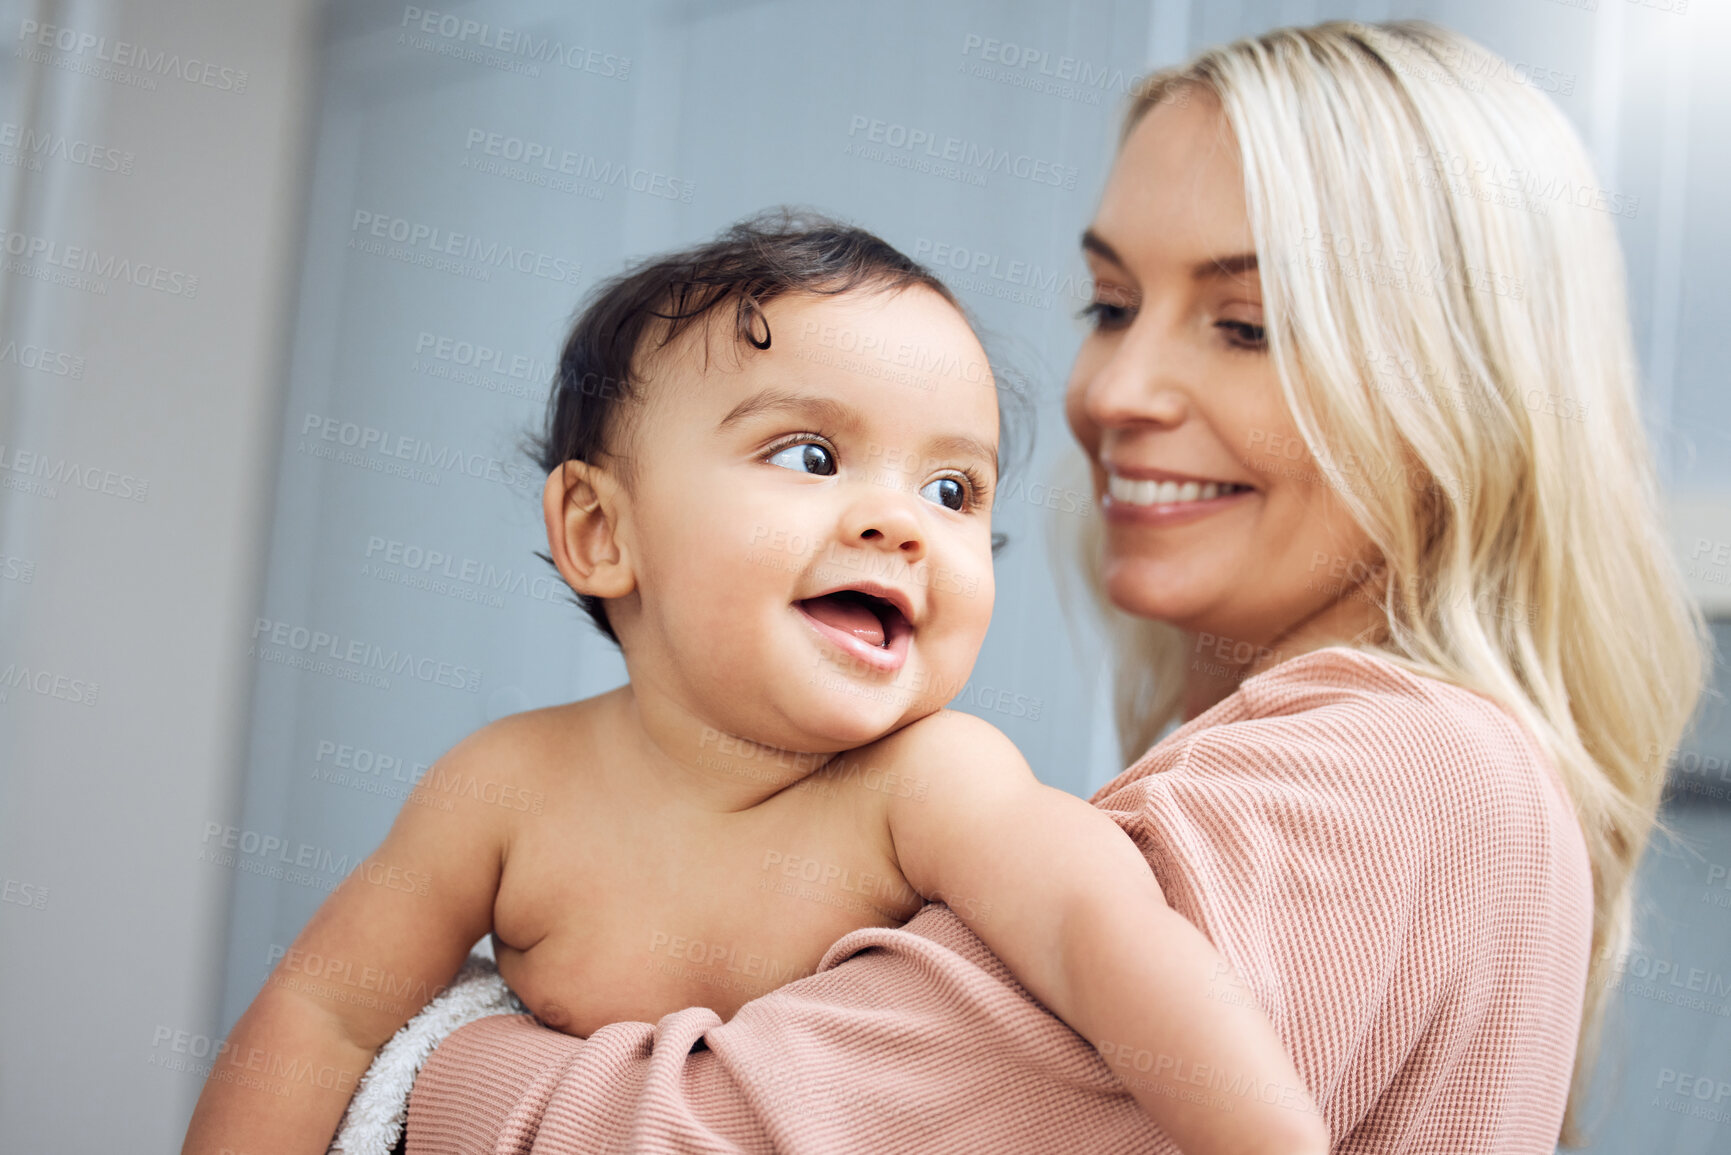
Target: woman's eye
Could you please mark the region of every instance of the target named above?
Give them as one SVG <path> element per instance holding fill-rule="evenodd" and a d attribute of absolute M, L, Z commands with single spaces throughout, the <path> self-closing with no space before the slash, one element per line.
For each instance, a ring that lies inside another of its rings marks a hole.
<path fill-rule="evenodd" d="M 826 476 L 836 473 L 834 455 L 822 445 L 807 442 L 786 447 L 768 458 L 769 462 L 792 470 Z"/>
<path fill-rule="evenodd" d="M 1095 329 L 1119 329 L 1128 323 L 1130 316 L 1130 309 L 1104 301 L 1095 300 L 1083 307 L 1078 314 L 1080 318 L 1090 321 Z"/>
<path fill-rule="evenodd" d="M 1266 331 L 1264 326 L 1239 321 L 1219 321 L 1216 326 L 1226 332 L 1229 344 L 1242 349 L 1252 350 L 1266 348 Z"/>
<path fill-rule="evenodd" d="M 920 490 L 920 495 L 936 503 L 958 512 L 965 507 L 967 495 L 966 487 L 958 478 L 944 477 L 930 482 Z"/>

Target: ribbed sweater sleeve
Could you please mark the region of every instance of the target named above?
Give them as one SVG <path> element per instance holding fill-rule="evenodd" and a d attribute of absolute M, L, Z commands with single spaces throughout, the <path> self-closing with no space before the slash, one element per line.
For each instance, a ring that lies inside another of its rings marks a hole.
<path fill-rule="evenodd" d="M 1267 1011 L 1324 1110 L 1337 1152 L 1552 1152 L 1565 1100 L 1589 952 L 1592 894 L 1583 840 L 1553 767 L 1521 727 L 1490 700 L 1365 654 L 1335 647 L 1294 658 L 1244 683 L 1235 694 L 1165 738 L 1093 798 L 1141 847 L 1173 907 L 1201 927 L 1239 974 L 1220 978 L 1208 998 L 1254 1000 Z M 859 930 L 834 943 L 814 975 L 752 1001 L 725 1025 L 708 1009 L 687 1009 L 651 1024 L 616 1023 L 581 1041 L 513 1016 L 480 1020 L 446 1039 L 424 1067 L 411 1100 L 407 1151 L 420 1153 L 644 1151 L 1174 1151 L 1082 1038 L 1026 995 L 1003 965 L 945 906 L 931 905 L 903 928 Z M 1206 1069 L 1193 1072 L 1199 1091 L 1229 1094 Z"/>

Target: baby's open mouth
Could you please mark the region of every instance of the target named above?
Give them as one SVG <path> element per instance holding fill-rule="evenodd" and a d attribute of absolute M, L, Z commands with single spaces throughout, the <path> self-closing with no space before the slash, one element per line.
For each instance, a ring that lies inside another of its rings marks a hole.
<path fill-rule="evenodd" d="M 886 649 L 912 628 L 900 609 L 887 600 L 859 590 L 845 589 L 798 602 L 799 607 L 815 621 L 839 633 L 880 649 Z"/>
<path fill-rule="evenodd" d="M 900 666 L 907 656 L 907 642 L 915 628 L 897 604 L 859 589 L 838 589 L 818 597 L 810 597 L 794 603 L 818 632 L 870 665 L 891 670 Z"/>

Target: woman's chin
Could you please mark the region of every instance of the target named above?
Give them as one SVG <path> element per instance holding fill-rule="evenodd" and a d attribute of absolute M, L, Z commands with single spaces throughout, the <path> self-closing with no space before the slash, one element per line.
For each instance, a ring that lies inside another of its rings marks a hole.
<path fill-rule="evenodd" d="M 1204 590 L 1196 581 L 1178 579 L 1169 566 L 1141 559 L 1116 563 L 1108 562 L 1103 574 L 1103 588 L 1112 605 L 1121 612 L 1137 617 L 1180 625 L 1201 615 L 1218 596 L 1219 582 Z"/>

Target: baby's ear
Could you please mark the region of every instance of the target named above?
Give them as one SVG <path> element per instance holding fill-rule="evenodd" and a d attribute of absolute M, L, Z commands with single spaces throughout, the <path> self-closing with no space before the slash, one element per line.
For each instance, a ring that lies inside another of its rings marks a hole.
<path fill-rule="evenodd" d="M 601 467 L 578 460 L 568 460 L 550 473 L 544 489 L 543 504 L 551 559 L 569 585 L 579 593 L 604 598 L 624 597 L 635 588 L 633 568 L 624 541 L 618 531 L 623 493 L 616 476 Z"/>

